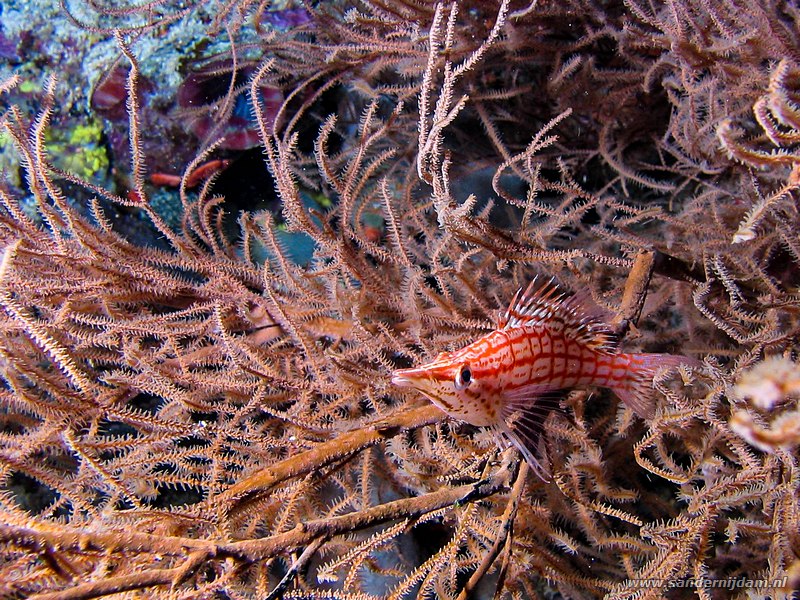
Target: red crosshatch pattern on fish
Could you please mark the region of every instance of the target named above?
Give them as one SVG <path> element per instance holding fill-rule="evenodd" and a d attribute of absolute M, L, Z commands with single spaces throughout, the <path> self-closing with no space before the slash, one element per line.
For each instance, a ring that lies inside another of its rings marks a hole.
<path fill-rule="evenodd" d="M 514 444 L 540 477 L 545 478 L 547 469 L 537 457 L 537 446 L 546 417 L 555 406 L 555 400 L 565 389 L 589 386 L 608 387 L 639 416 L 649 418 L 654 414 L 653 378 L 659 370 L 684 364 L 697 366 L 697 360 L 669 354 L 639 354 L 619 352 L 616 339 L 608 323 L 608 315 L 584 294 L 566 295 L 551 281 L 537 288 L 534 279 L 524 292 L 518 291 L 507 310 L 501 315 L 496 329 L 458 351 L 441 353 L 432 362 L 413 368 L 394 371 L 392 382 L 399 386 L 416 388 L 452 417 L 480 426 L 489 426 L 500 437 Z"/>

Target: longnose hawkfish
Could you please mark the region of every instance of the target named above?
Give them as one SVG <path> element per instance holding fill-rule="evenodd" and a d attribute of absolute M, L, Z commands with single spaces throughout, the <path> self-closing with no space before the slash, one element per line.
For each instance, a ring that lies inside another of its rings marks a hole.
<path fill-rule="evenodd" d="M 609 388 L 640 417 L 649 418 L 654 415 L 653 379 L 659 370 L 685 364 L 697 367 L 699 361 L 681 356 L 666 354 L 640 354 L 619 352 L 617 340 L 608 322 L 609 313 L 592 302 L 588 294 L 583 293 L 567 296 L 551 281 L 535 288 L 535 277 L 524 292 L 519 289 L 506 311 L 500 316 L 496 329 L 459 350 L 440 353 L 432 362 L 416 367 L 394 371 L 392 381 L 395 385 L 417 389 L 448 415 L 474 425 L 490 427 L 501 443 L 505 440 L 516 446 L 535 472 L 544 480 L 547 472 L 536 456 L 544 422 L 556 405 L 553 401 L 561 391 L 572 387 L 595 386 Z"/>

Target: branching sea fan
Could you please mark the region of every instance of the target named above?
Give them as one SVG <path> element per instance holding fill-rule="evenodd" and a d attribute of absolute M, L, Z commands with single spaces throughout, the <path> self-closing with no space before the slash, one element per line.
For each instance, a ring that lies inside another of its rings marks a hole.
<path fill-rule="evenodd" d="M 0 183 L 0 588 L 2 597 L 291 598 L 577 598 L 744 597 L 788 597 L 800 576 L 795 375 L 777 379 L 764 364 L 796 371 L 800 319 L 798 223 L 797 111 L 800 15 L 790 2 L 761 1 L 744 12 L 736 2 L 679 0 L 671 3 L 423 2 L 367 1 L 306 4 L 297 18 L 281 20 L 271 5 L 243 1 L 218 4 L 153 2 L 112 7 L 64 5 L 72 22 L 114 42 L 124 79 L 129 165 L 116 163 L 104 188 L 58 168 L 47 147 L 48 128 L 59 127 L 60 83 L 47 77 L 35 111 L 20 75 L 2 79 L 1 144 L 23 177 Z M 688 356 L 636 380 L 651 402 L 640 414 L 593 381 L 568 381 L 537 424 L 536 453 L 524 458 L 480 423 L 452 419 L 416 391 L 392 385 L 392 374 L 445 357 L 491 332 L 516 291 L 536 277 L 555 278 L 602 318 L 602 333 L 634 355 Z M 203 115 L 205 136 L 173 192 L 156 189 L 147 169 L 142 84 L 147 43 L 199 21 L 207 31 L 185 64 L 220 64 L 221 94 Z M 263 154 L 225 146 L 218 138 L 232 114 L 246 118 Z M 268 176 L 272 203 L 242 206 L 246 185 Z M 190 190 L 186 181 L 211 160 L 228 167 Z M 778 387 L 779 397 L 767 407 L 751 391 Z M 531 473 L 530 458 L 547 460 L 548 482 Z M 173 204 L 170 219 L 161 207 L 165 193 Z"/>

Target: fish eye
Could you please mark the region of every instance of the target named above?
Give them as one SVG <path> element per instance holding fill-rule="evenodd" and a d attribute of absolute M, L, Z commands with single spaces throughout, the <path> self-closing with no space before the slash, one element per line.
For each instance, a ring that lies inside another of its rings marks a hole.
<path fill-rule="evenodd" d="M 466 389 L 469 385 L 472 380 L 472 375 L 471 370 L 468 364 L 463 364 L 459 369 L 456 374 L 454 380 L 454 386 L 456 390 L 460 391 Z"/>

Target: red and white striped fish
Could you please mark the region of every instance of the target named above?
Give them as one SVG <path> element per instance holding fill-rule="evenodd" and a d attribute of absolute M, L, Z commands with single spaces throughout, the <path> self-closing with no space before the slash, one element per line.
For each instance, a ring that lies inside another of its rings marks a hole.
<path fill-rule="evenodd" d="M 658 370 L 684 364 L 698 366 L 697 360 L 669 354 L 631 354 L 618 351 L 616 338 L 607 322 L 608 314 L 593 303 L 587 294 L 566 295 L 551 281 L 535 289 L 535 278 L 523 293 L 519 290 L 506 311 L 501 315 L 496 329 L 460 350 L 441 353 L 432 362 L 413 368 L 393 372 L 392 383 L 418 390 L 449 415 L 477 426 L 488 426 L 500 437 L 513 443 L 538 475 L 544 479 L 546 471 L 535 456 L 545 419 L 557 404 L 555 395 L 563 389 L 584 386 L 608 387 L 639 416 L 651 418 L 654 412 L 653 379 Z"/>

